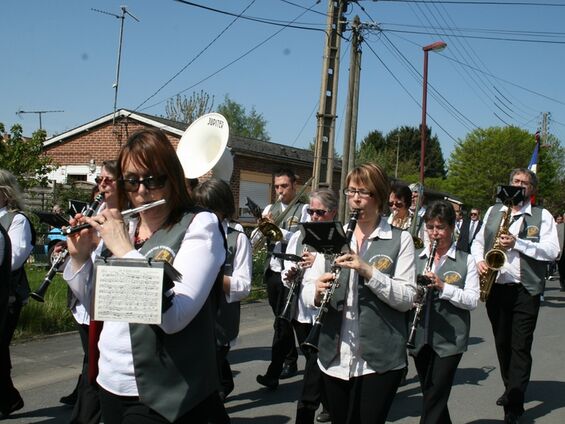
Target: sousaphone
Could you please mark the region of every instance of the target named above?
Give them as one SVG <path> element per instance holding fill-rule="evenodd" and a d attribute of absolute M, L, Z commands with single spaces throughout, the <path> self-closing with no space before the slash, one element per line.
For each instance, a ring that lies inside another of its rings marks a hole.
<path fill-rule="evenodd" d="M 196 120 L 186 129 L 179 142 L 176 152 L 184 171 L 185 178 L 190 179 L 198 178 L 212 171 L 212 176 L 223 180 L 229 182 L 233 171 L 233 158 L 230 150 L 227 146 L 229 135 L 229 126 L 225 117 L 217 113 L 210 113 L 200 117 Z"/>

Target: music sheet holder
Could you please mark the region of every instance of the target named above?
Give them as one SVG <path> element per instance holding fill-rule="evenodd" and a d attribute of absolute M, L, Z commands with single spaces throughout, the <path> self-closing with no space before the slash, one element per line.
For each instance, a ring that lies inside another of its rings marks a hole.
<path fill-rule="evenodd" d="M 346 238 L 344 230 L 340 222 L 334 221 L 329 222 L 310 222 L 300 223 L 302 235 L 303 235 L 303 244 L 311 246 L 318 252 L 325 254 L 337 254 L 346 252 L 350 249 L 346 242 Z"/>
<path fill-rule="evenodd" d="M 524 187 L 504 185 L 497 186 L 497 192 L 496 196 L 504 205 L 509 206 L 515 206 L 524 201 L 525 199 L 525 191 Z"/>
<path fill-rule="evenodd" d="M 33 213 L 39 218 L 40 222 L 50 225 L 51 227 L 60 228 L 64 226 L 70 226 L 69 221 L 62 215 L 50 212 L 34 211 Z"/>

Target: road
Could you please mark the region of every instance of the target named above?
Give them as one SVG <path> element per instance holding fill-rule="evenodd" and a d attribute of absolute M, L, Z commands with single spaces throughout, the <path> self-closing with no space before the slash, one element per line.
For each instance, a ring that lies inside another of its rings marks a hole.
<path fill-rule="evenodd" d="M 282 381 L 276 392 L 261 388 L 255 381 L 256 375 L 264 373 L 268 364 L 272 334 L 272 314 L 266 302 L 261 301 L 243 305 L 240 341 L 229 355 L 235 375 L 236 388 L 225 403 L 233 423 L 278 424 L 294 422 L 296 403 L 302 375 Z M 82 354 L 78 334 L 74 332 L 16 344 L 12 349 L 14 381 L 25 399 L 25 407 L 13 415 L 8 423 L 66 423 L 70 414 L 70 407 L 62 405 L 57 401 L 72 390 L 79 372 Z M 559 291 L 558 280 L 548 282 L 534 339 L 532 379 L 527 394 L 526 412 L 520 423 L 565 423 L 565 346 L 562 323 L 565 319 L 565 293 Z M 464 354 L 457 373 L 449 404 L 453 423 L 488 424 L 502 421 L 502 409 L 495 405 L 495 400 L 503 392 L 494 348 L 493 339 L 484 307 L 482 303 L 472 314 L 471 340 L 469 350 Z M 398 391 L 388 422 L 402 424 L 418 423 L 421 398 L 413 364 L 411 362 L 406 383 Z M 298 365 L 303 368 L 302 357 Z"/>

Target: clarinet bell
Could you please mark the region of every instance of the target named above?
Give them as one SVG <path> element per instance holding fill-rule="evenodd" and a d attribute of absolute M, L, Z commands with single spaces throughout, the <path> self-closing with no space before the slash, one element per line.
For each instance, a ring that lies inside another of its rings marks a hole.
<path fill-rule="evenodd" d="M 301 348 L 306 351 L 313 353 L 317 353 L 319 350 L 318 345 L 321 328 L 321 323 L 315 323 L 312 328 L 305 341 L 301 344 Z"/>

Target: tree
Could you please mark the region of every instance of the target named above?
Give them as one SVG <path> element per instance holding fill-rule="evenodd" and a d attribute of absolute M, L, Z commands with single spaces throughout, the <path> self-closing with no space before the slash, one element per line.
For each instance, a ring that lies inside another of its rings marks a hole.
<path fill-rule="evenodd" d="M 230 129 L 230 133 L 240 136 L 268 141 L 270 138 L 266 130 L 267 121 L 263 118 L 262 114 L 258 113 L 253 106 L 249 113 L 247 113 L 244 107 L 240 104 L 230 99 L 228 95 L 226 95 L 223 103 L 217 108 L 217 112 L 223 115 L 228 121 Z"/>
<path fill-rule="evenodd" d="M 185 96 L 178 95 L 173 99 L 168 99 L 165 108 L 165 118 L 179 122 L 184 122 L 190 125 L 193 122 L 199 117 L 205 114 L 210 113 L 213 109 L 214 97 L 201 90 L 199 93 L 193 92 L 189 99 Z"/>
<path fill-rule="evenodd" d="M 8 170 L 15 175 L 22 189 L 22 190 L 39 185 L 46 186 L 48 181 L 47 175 L 52 169 L 52 159 L 43 153 L 43 143 L 46 138 L 46 132 L 43 130 L 38 130 L 34 132 L 31 138 L 24 138 L 22 135 L 23 130 L 21 125 L 16 124 L 11 127 L 9 134 L 6 134 L 4 124 L 0 123 L 0 136 L 3 136 L 3 140 L 0 140 L 0 168 Z"/>
<path fill-rule="evenodd" d="M 515 168 L 528 166 L 535 146 L 535 139 L 533 134 L 514 126 L 492 127 L 485 129 L 477 129 L 468 134 L 464 140 L 458 143 L 448 163 L 448 179 L 446 184 L 449 191 L 461 198 L 467 205 L 484 209 L 494 202 L 495 186 L 508 184 L 509 172 Z M 539 155 L 538 176 L 539 181 L 538 199 L 551 199 L 552 194 L 560 190 L 559 181 L 563 158 L 563 150 L 558 143 L 542 149 Z"/>
<path fill-rule="evenodd" d="M 358 154 L 358 162 L 374 161 L 383 167 L 389 176 L 393 176 L 406 181 L 417 181 L 419 173 L 421 135 L 419 129 L 415 127 L 403 126 L 392 130 L 384 137 L 380 131 L 371 131 L 362 142 Z M 428 134 L 425 157 L 425 177 L 443 178 L 446 176 L 445 163 L 437 136 L 431 136 L 431 131 L 428 127 Z"/>

